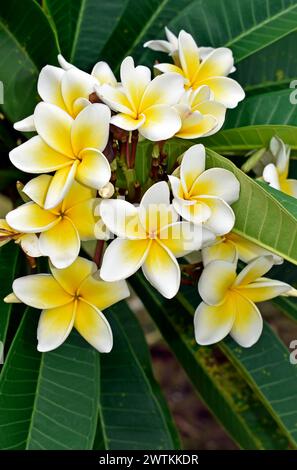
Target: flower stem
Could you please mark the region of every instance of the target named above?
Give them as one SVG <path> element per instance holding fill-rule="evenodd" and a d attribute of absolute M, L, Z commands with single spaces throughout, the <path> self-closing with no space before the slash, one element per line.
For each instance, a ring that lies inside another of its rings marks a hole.
<path fill-rule="evenodd" d="M 103 240 L 98 240 L 96 246 L 95 252 L 93 260 L 97 266 L 99 268 L 100 268 L 102 261 L 103 252 L 105 241 Z"/>

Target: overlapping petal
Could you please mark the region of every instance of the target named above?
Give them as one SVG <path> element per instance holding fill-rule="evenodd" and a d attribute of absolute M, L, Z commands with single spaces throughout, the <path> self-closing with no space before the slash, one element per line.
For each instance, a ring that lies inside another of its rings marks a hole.
<path fill-rule="evenodd" d="M 206 265 L 202 273 L 198 283 L 198 290 L 201 297 L 208 305 L 215 305 L 219 304 L 224 301 L 228 291 L 234 282 L 236 278 L 236 264 L 225 262 L 226 261 L 216 260 L 218 261 L 213 261 Z"/>
<path fill-rule="evenodd" d="M 68 294 L 52 276 L 48 274 L 35 274 L 16 279 L 13 283 L 13 293 L 24 303 L 38 309 L 49 309 L 64 306 L 72 301 L 72 297 Z"/>
<path fill-rule="evenodd" d="M 164 297 L 169 299 L 173 297 L 177 294 L 180 284 L 181 275 L 179 266 L 173 254 L 161 243 L 156 241 L 152 241 L 149 250 L 142 267 L 143 273 L 147 279 Z"/>

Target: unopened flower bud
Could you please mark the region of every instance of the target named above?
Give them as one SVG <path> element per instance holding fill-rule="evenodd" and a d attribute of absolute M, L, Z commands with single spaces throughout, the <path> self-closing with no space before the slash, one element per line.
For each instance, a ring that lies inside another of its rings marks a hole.
<path fill-rule="evenodd" d="M 109 182 L 99 190 L 99 194 L 103 199 L 107 199 L 112 197 L 114 193 L 114 187 L 112 183 Z"/>

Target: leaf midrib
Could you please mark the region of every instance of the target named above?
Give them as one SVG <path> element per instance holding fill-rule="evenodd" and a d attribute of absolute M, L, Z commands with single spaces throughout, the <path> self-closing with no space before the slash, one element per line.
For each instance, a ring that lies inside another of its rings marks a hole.
<path fill-rule="evenodd" d="M 37 64 L 34 62 L 33 58 L 29 55 L 27 50 L 25 48 L 17 38 L 17 37 L 13 35 L 8 26 L 8 25 L 3 22 L 4 21 L 0 19 L 0 25 L 10 38 L 17 46 L 17 47 L 28 60 L 33 67 L 35 71 L 38 75 L 39 71 L 39 69 Z"/>
<path fill-rule="evenodd" d="M 274 15 L 267 18 L 261 22 L 256 24 L 252 27 L 247 30 L 243 31 L 241 34 L 229 41 L 224 45 L 227 47 L 229 47 L 235 44 L 243 38 L 255 31 L 262 28 L 264 25 L 286 14 L 292 10 L 295 9 L 297 10 L 297 5 L 292 4 L 292 5 Z M 275 40 L 269 43 L 270 44 L 280 39 L 278 36 Z M 242 57 L 238 60 L 240 60 L 245 57 Z M 282 36 L 281 37 L 282 37 L 286 35 L 286 33 Z M 253 50 L 254 54 L 255 50 Z M 297 25 L 296 28 L 297 30 Z"/>

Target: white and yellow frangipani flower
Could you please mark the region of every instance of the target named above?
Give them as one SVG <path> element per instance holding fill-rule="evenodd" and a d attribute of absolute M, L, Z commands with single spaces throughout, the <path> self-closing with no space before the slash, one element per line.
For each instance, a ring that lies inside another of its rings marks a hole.
<path fill-rule="evenodd" d="M 204 269 L 198 283 L 198 288 L 202 301 L 196 310 L 194 318 L 195 336 L 197 343 L 203 345 L 208 345 L 218 342 L 230 333 L 234 340 L 243 347 L 250 347 L 257 342 L 262 332 L 263 322 L 261 315 L 255 303 L 269 300 L 280 295 L 288 295 L 292 289 L 290 285 L 280 281 L 268 279 L 262 276 L 268 272 L 273 265 L 273 257 L 258 257 L 249 264 L 236 276 L 236 264 L 220 260 L 210 262 Z"/>
<path fill-rule="evenodd" d="M 127 284 L 123 281 L 108 284 L 100 279 L 96 264 L 83 258 L 79 257 L 71 266 L 65 269 L 57 269 L 50 264 L 51 274 L 39 274 L 22 277 L 15 280 L 13 284 L 13 291 L 16 298 L 27 305 L 42 310 L 37 330 L 38 348 L 39 352 L 46 352 L 57 348 L 66 340 L 73 327 L 81 334 L 84 339 L 100 352 L 106 353 L 111 351 L 113 344 L 113 338 L 110 326 L 102 311 L 117 302 L 129 296 Z M 6 301 L 15 301 L 12 296 L 8 296 Z"/>
<path fill-rule="evenodd" d="M 44 201 L 52 181 L 53 177 L 49 175 L 39 175 L 24 186 L 23 192 L 29 196 L 32 201 L 22 205 L 7 214 L 7 222 L 16 230 L 23 233 L 40 233 L 39 242 L 40 251 L 43 256 L 48 256 L 55 267 L 60 268 L 65 268 L 74 262 L 78 256 L 80 249 L 81 241 L 90 240 L 95 239 L 96 222 L 99 219 L 95 217 L 95 210 L 99 200 L 95 198 L 97 192 L 74 181 L 68 194 L 60 204 L 51 210 L 44 209 Z"/>
<path fill-rule="evenodd" d="M 263 172 L 263 178 L 270 186 L 283 192 L 289 195 L 297 198 L 297 180 L 293 179 L 288 179 L 289 168 L 290 154 L 290 148 L 284 144 L 282 140 L 276 137 L 273 137 L 270 142 L 270 150 L 273 160 L 273 161 L 265 166 Z"/>
<path fill-rule="evenodd" d="M 219 131 L 223 124 L 224 124 L 226 109 L 221 103 L 215 102 L 212 98 L 212 94 L 210 88 L 206 86 L 202 86 L 194 90 L 187 90 L 183 96 L 179 104 L 175 106 L 180 116 L 182 123 L 180 130 L 176 134 L 177 137 L 187 139 L 191 139 L 211 135 Z"/>
<path fill-rule="evenodd" d="M 214 96 L 214 100 L 221 103 L 227 108 L 235 108 L 240 100 L 244 100 L 245 94 L 241 86 L 233 79 L 226 76 L 234 70 L 234 61 L 231 49 L 222 47 L 215 49 L 211 52 L 201 61 L 197 44 L 191 35 L 182 30 L 179 34 L 178 39 L 178 61 L 174 64 L 163 63 L 155 65 L 155 68 L 162 72 L 175 72 L 184 77 L 184 82 L 186 89 L 191 88 L 194 90 L 206 84 L 211 90 Z"/>
<path fill-rule="evenodd" d="M 52 104 L 61 108 L 74 118 L 77 116 L 80 111 L 90 104 L 89 98 L 91 94 L 95 92 L 95 86 L 102 85 L 106 83 L 112 86 L 117 86 L 117 82 L 115 76 L 106 62 L 98 62 L 94 67 L 91 74 L 82 71 L 68 62 L 59 54 L 58 59 L 62 68 L 50 65 L 46 65 L 40 72 L 37 85 L 38 94 L 43 102 Z M 23 132 L 36 131 L 34 119 L 34 115 L 32 115 L 14 124 L 15 129 Z"/>
<path fill-rule="evenodd" d="M 167 40 L 150 40 L 145 43 L 144 43 L 143 47 L 156 51 L 164 52 L 172 56 L 173 55 L 178 51 L 178 39 L 175 34 L 171 31 L 170 31 L 168 27 L 164 27 Z"/>
<path fill-rule="evenodd" d="M 110 108 L 119 113 L 111 117 L 111 123 L 120 128 L 129 131 L 138 129 L 141 135 L 151 141 L 157 141 L 167 139 L 173 136 L 179 129 L 181 125 L 181 121 L 179 115 L 173 106 L 177 104 L 184 92 L 182 77 L 178 74 L 172 73 L 161 75 L 151 80 L 151 73 L 148 67 L 142 66 L 134 67 L 134 62 L 132 57 L 126 57 L 121 65 L 121 87 L 116 88 L 109 85 L 105 85 L 96 88 L 98 95 L 103 102 L 110 106 Z"/>
<path fill-rule="evenodd" d="M 11 241 L 13 241 L 21 246 L 22 250 L 29 256 L 34 258 L 42 256 L 39 246 L 39 241 L 37 236 L 33 233 L 25 233 L 19 232 L 15 230 L 7 223 L 6 219 L 0 219 L 0 248 Z"/>
<path fill-rule="evenodd" d="M 107 184 L 111 175 L 109 162 L 102 152 L 107 145 L 109 134 L 110 110 L 105 104 L 93 104 L 85 107 L 74 120 L 67 112 L 52 104 L 40 103 L 35 107 L 34 120 L 38 135 L 12 150 L 9 155 L 11 161 L 18 169 L 30 173 L 44 173 L 55 172 L 48 189 L 44 204 L 44 209 L 52 209 L 58 205 L 66 195 L 75 180 L 91 188 L 99 189 Z"/>
<path fill-rule="evenodd" d="M 180 168 L 180 178 L 172 175 L 169 178 L 174 196 L 173 203 L 174 208 L 183 218 L 196 224 L 203 224 L 216 235 L 223 235 L 231 231 L 234 225 L 235 220 L 235 216 L 233 211 L 229 204 L 234 203 L 239 197 L 240 186 L 238 180 L 230 171 L 220 168 L 212 168 L 205 171 L 205 147 L 201 144 L 197 144 L 189 148 L 185 153 L 182 160 Z"/>
<path fill-rule="evenodd" d="M 243 237 L 231 231 L 223 236 L 218 236 L 213 244 L 202 249 L 202 258 L 204 266 L 210 263 L 211 261 L 220 260 L 237 263 L 238 258 L 245 263 L 248 263 L 258 257 L 272 255 L 275 264 L 283 264 L 283 258 L 270 252 L 270 251 Z"/>
<path fill-rule="evenodd" d="M 171 31 L 170 31 L 168 27 L 164 27 L 167 40 L 151 40 L 146 42 L 143 47 L 156 51 L 164 52 L 173 57 L 174 61 L 175 61 L 176 65 L 180 65 L 178 56 L 178 52 L 179 44 L 178 37 Z M 212 47 L 199 47 L 199 55 L 201 62 L 215 49 Z M 235 66 L 231 71 L 231 72 L 235 71 Z"/>
<path fill-rule="evenodd" d="M 101 278 L 107 281 L 113 281 L 127 278 L 136 272 L 141 267 L 146 278 L 165 298 L 172 298 L 179 290 L 181 273 L 176 258 L 183 256 L 191 251 L 200 249 L 203 244 L 211 241 L 215 238 L 212 233 L 200 226 L 195 226 L 188 222 L 178 222 L 178 216 L 170 203 L 170 195 L 167 183 L 161 182 L 155 184 L 146 191 L 138 208 L 123 200 L 116 200 L 102 201 L 100 208 L 102 220 L 110 231 L 118 236 L 106 249 L 103 259 L 101 271 Z"/>

